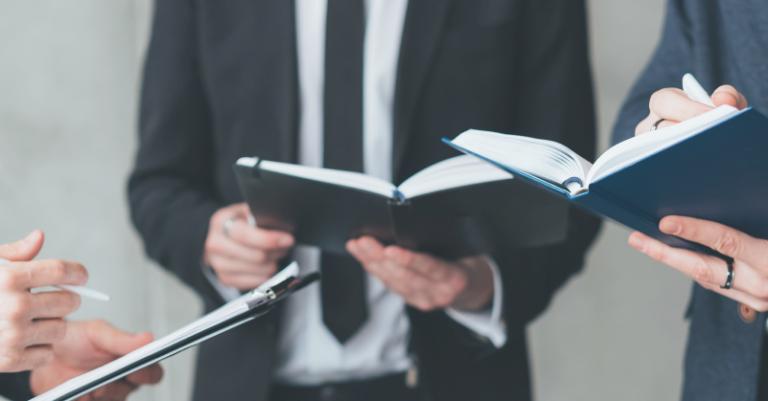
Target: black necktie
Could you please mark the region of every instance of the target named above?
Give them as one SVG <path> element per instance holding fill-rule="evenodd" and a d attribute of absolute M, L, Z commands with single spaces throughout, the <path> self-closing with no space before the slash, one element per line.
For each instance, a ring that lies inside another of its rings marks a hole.
<path fill-rule="evenodd" d="M 324 100 L 324 167 L 359 172 L 363 172 L 363 55 L 365 28 L 364 0 L 328 0 L 327 11 Z M 323 321 L 333 335 L 343 344 L 362 326 L 368 316 L 366 292 L 367 282 L 362 266 L 348 254 L 341 255 L 323 252 L 321 259 L 322 278 L 321 287 Z"/>

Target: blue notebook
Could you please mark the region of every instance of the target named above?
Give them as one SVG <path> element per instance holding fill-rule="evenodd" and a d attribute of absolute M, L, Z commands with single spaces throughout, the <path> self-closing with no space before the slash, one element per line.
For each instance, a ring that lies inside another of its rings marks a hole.
<path fill-rule="evenodd" d="M 738 110 L 728 106 L 721 106 L 713 111 L 679 124 L 635 137 L 611 148 L 592 164 L 559 143 L 518 136 L 472 130 L 463 133 L 451 141 L 444 138 L 446 143 L 463 152 L 483 159 L 513 173 L 519 179 L 572 202 L 597 214 L 602 215 L 672 246 L 713 253 L 711 249 L 658 231 L 658 222 L 667 215 L 688 216 L 722 223 L 758 238 L 768 239 L 768 118 L 754 109 Z"/>

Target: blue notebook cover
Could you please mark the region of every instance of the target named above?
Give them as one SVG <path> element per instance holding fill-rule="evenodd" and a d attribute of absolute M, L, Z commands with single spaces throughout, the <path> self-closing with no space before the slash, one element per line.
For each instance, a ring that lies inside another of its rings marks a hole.
<path fill-rule="evenodd" d="M 516 174 L 519 179 L 546 190 L 557 196 L 566 197 L 576 204 L 672 246 L 713 253 L 710 249 L 658 231 L 658 223 L 665 216 L 676 215 L 693 217 L 717 222 L 737 229 L 757 238 L 768 239 L 768 117 L 750 108 L 708 129 L 670 146 L 590 184 L 587 192 L 572 196 L 562 189 L 529 175 L 512 169 L 464 149 L 444 139 L 446 143 L 461 151 L 484 159 Z"/>

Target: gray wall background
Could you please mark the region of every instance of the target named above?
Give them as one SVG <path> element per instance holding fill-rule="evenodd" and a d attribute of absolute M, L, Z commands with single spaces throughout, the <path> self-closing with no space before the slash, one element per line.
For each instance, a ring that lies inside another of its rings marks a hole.
<path fill-rule="evenodd" d="M 141 244 L 129 221 L 125 193 L 125 182 L 136 145 L 135 135 L 138 83 L 151 14 L 152 0 L 0 0 L 0 228 L 0 242 L 12 242 L 38 227 L 46 231 L 47 241 L 40 258 L 54 257 L 80 261 L 91 270 L 90 286 L 110 293 L 113 300 L 107 303 L 85 300 L 75 319 L 104 318 L 123 329 L 164 335 L 199 316 L 202 307 L 194 294 L 143 256 Z M 557 295 L 549 310 L 529 328 L 536 399 L 544 401 L 571 400 L 625 400 L 676 399 L 680 394 L 683 352 L 687 327 L 683 315 L 691 283 L 680 274 L 649 260 L 626 245 L 628 230 L 608 223 L 589 255 L 586 270 Z M 607 148 L 609 131 L 629 87 L 645 65 L 658 40 L 664 8 L 664 0 L 589 0 L 593 67 L 596 80 L 601 152 Z M 160 385 L 140 390 L 132 400 L 189 400 L 195 352 L 187 352 L 164 362 L 167 377 Z"/>

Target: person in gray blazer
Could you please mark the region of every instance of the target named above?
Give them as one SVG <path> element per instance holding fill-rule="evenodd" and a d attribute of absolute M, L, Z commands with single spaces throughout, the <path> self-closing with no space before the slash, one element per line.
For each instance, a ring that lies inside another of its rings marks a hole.
<path fill-rule="evenodd" d="M 730 290 L 721 288 L 729 279 L 729 264 L 722 259 L 670 247 L 639 233 L 633 233 L 629 239 L 630 245 L 657 260 L 679 270 L 696 281 L 687 314 L 691 320 L 685 363 L 683 400 L 724 400 L 739 401 L 768 400 L 768 351 L 765 346 L 768 303 L 768 241 L 751 237 L 734 229 L 712 222 L 681 216 L 668 216 L 660 221 L 660 231 L 703 244 L 733 259 Z M 708 112 L 711 107 L 690 100 L 678 87 L 684 73 L 693 73 L 708 92 L 714 91 L 711 99 L 716 106 L 727 104 L 742 109 L 750 106 L 765 114 L 768 110 L 768 2 L 756 0 L 669 0 L 665 26 L 661 42 L 651 62 L 633 89 L 620 115 L 613 134 L 615 143 L 649 131 L 653 125 L 663 128 Z"/>

